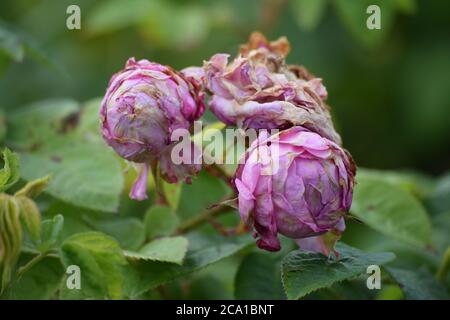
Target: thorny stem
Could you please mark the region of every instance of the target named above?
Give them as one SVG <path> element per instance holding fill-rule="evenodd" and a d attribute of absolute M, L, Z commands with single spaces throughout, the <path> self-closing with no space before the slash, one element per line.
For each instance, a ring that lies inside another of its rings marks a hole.
<path fill-rule="evenodd" d="M 445 282 L 448 273 L 450 269 L 450 245 L 445 252 L 443 256 L 442 262 L 437 272 L 436 276 L 439 281 L 444 282 Z"/>
<path fill-rule="evenodd" d="M 181 234 L 189 231 L 206 222 L 210 222 L 213 218 L 223 213 L 229 212 L 232 209 L 226 205 L 216 205 L 218 206 L 211 207 L 206 209 L 200 214 L 185 222 L 178 228 L 177 233 Z M 225 200 L 233 199 L 231 197 L 227 197 Z"/>
<path fill-rule="evenodd" d="M 205 167 L 206 171 L 213 176 L 220 179 L 226 183 L 227 185 L 231 185 L 231 178 L 224 169 L 224 168 L 219 165 L 215 164 L 211 164 L 213 165 L 207 166 Z"/>
<path fill-rule="evenodd" d="M 182 224 L 178 229 L 177 232 L 179 234 L 185 233 L 208 221 L 219 233 L 225 236 L 236 235 L 241 234 L 247 231 L 246 227 L 241 223 L 235 228 L 226 228 L 214 219 L 214 218 L 223 213 L 229 212 L 231 208 L 223 202 L 236 198 L 236 194 L 231 195 L 233 196 L 223 198 L 221 203 L 206 209 L 200 214 Z M 212 176 L 220 179 L 233 188 L 231 178 L 228 174 L 223 167 L 215 163 L 205 167 L 206 171 Z"/>
<path fill-rule="evenodd" d="M 235 227 L 229 228 L 224 227 L 222 224 L 215 220 L 216 219 L 210 218 L 209 222 L 218 232 L 224 236 L 228 237 L 229 236 L 234 236 L 241 235 L 247 232 L 248 230 L 245 224 L 241 219 L 240 223 Z"/>

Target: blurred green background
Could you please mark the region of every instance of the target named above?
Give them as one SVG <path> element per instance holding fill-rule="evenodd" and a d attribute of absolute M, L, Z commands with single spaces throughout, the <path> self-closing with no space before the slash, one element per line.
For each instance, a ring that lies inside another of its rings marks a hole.
<path fill-rule="evenodd" d="M 113 0 L 1 0 L 0 5 L 0 110 L 6 114 L 36 100 L 65 97 L 83 101 L 103 95 L 111 75 L 123 67 L 127 57 L 145 58 L 180 69 L 190 65 L 199 65 L 213 54 L 219 52 L 236 53 L 239 44 L 245 42 L 252 31 L 260 30 L 272 39 L 285 35 L 291 41 L 292 49 L 288 62 L 305 65 L 312 73 L 324 79 L 336 125 L 343 137 L 345 145 L 351 152 L 360 166 L 386 169 L 418 169 L 429 174 L 440 174 L 450 169 L 450 18 L 450 1 L 389 0 L 385 1 L 319 0 L 314 1 L 302 0 L 217 0 L 213 1 Z M 379 4 L 381 8 L 382 30 L 367 30 L 365 23 L 368 16 L 366 9 L 369 4 Z M 67 7 L 76 3 L 81 9 L 81 30 L 66 29 Z"/>

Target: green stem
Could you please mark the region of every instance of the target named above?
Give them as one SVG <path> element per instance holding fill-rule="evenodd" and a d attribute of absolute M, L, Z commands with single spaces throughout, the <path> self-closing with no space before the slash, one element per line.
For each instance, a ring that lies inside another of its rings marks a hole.
<path fill-rule="evenodd" d="M 450 269 L 450 245 L 445 252 L 440 266 L 437 272 L 436 276 L 439 281 L 444 282 L 446 281 L 447 275 Z"/>
<path fill-rule="evenodd" d="M 47 256 L 47 253 L 39 253 L 39 254 L 35 256 L 25 265 L 19 268 L 17 272 L 19 278 L 23 276 L 22 275 L 28 271 L 35 265 L 40 261 Z"/>
<path fill-rule="evenodd" d="M 178 228 L 177 233 L 181 234 L 189 231 L 204 223 L 209 221 L 213 218 L 223 213 L 230 212 L 231 208 L 225 205 L 217 205 L 217 206 L 204 210 L 202 213 L 190 219 L 185 222 Z"/>
<path fill-rule="evenodd" d="M 155 203 L 164 206 L 168 204 L 168 202 L 165 196 L 161 178 L 159 172 L 159 165 L 157 161 L 150 161 L 150 166 L 153 177 L 155 189 Z"/>
<path fill-rule="evenodd" d="M 209 166 L 207 166 L 205 167 L 206 171 L 211 175 L 214 177 L 218 178 L 225 182 L 226 184 L 231 186 L 231 178 L 228 174 L 224 169 L 223 167 L 217 164 L 213 164 Z"/>
<path fill-rule="evenodd" d="M 44 252 L 35 251 L 36 255 L 32 259 L 28 261 L 28 263 L 18 269 L 17 273 L 19 278 L 25 273 L 28 271 L 35 265 L 44 258 L 47 257 L 59 259 L 60 257 L 58 254 L 57 250 L 53 249 L 51 249 Z"/>

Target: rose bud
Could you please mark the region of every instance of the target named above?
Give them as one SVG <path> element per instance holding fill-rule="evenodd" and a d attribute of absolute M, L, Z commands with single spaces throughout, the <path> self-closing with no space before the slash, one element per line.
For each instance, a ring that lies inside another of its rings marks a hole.
<path fill-rule="evenodd" d="M 205 77 L 207 88 L 211 94 L 209 105 L 211 110 L 220 120 L 229 125 L 236 125 L 243 128 L 266 129 L 278 128 L 283 129 L 295 126 L 303 126 L 339 144 L 342 142 L 334 129 L 328 109 L 324 101 L 328 95 L 326 89 L 322 84 L 321 79 L 313 77 L 307 70 L 300 66 L 285 65 L 285 58 L 289 51 L 289 43 L 285 37 L 273 42 L 268 42 L 264 36 L 259 33 L 254 33 L 250 38 L 249 44 L 241 46 L 239 55 L 232 61 L 228 62 L 229 54 L 217 54 L 204 63 Z"/>
<path fill-rule="evenodd" d="M 165 66 L 145 60 L 136 61 L 131 57 L 127 62 L 125 68 L 112 77 L 101 105 L 100 114 L 103 138 L 122 158 L 140 164 L 140 173 L 130 193 L 130 197 L 141 200 L 147 198 L 146 193 L 147 177 L 149 170 L 149 163 L 160 162 L 161 177 L 170 182 L 175 182 L 199 171 L 200 165 L 192 164 L 170 165 L 170 151 L 174 144 L 171 140 L 171 133 L 177 129 L 189 129 L 194 120 L 198 119 L 204 111 L 203 95 L 196 90 L 195 85 L 185 78 L 183 74 Z"/>
<path fill-rule="evenodd" d="M 234 182 L 238 192 L 239 211 L 242 219 L 248 227 L 253 227 L 259 248 L 271 251 L 280 250 L 280 244 L 277 234 L 279 233 L 290 238 L 296 239 L 301 247 L 308 250 L 318 250 L 328 255 L 329 251 L 334 245 L 345 227 L 344 214 L 350 210 L 356 168 L 350 154 L 335 143 L 302 127 L 293 127 L 269 137 L 263 132 L 252 144 L 243 158 L 245 162 L 240 164 L 236 172 Z M 321 236 L 330 231 L 327 236 L 334 234 L 334 241 L 327 243 L 328 238 Z"/>

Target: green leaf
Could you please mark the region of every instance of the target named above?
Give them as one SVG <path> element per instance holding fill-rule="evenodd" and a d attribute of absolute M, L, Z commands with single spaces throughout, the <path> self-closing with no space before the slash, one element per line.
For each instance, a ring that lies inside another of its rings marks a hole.
<path fill-rule="evenodd" d="M 17 63 L 22 63 L 25 57 L 30 58 L 41 65 L 48 67 L 50 69 L 57 69 L 57 65 L 43 52 L 34 45 L 36 41 L 27 35 L 25 35 L 19 30 L 15 30 L 0 21 L 0 72 L 4 70 L 4 65 L 8 65 L 11 60 Z"/>
<path fill-rule="evenodd" d="M 93 231 L 92 227 L 88 226 L 85 220 L 86 216 L 92 217 L 96 217 L 97 215 L 104 216 L 111 216 L 110 214 L 104 213 L 100 213 L 68 204 L 68 203 L 57 200 L 53 200 L 42 212 L 42 216 L 47 219 L 52 218 L 61 213 L 65 214 L 64 215 L 64 228 L 62 228 L 60 235 L 61 239 L 65 239 L 74 234 L 82 232 Z"/>
<path fill-rule="evenodd" d="M 62 280 L 64 273 L 60 260 L 52 257 L 46 257 L 33 266 L 19 278 L 15 278 L 3 296 L 0 296 L 0 299 L 26 299 L 24 300 L 32 299 L 34 300 L 39 299 L 46 300 L 54 298 L 54 296 Z M 22 254 L 20 259 L 17 265 L 23 265 L 32 258 L 29 254 Z"/>
<path fill-rule="evenodd" d="M 36 204 L 33 200 L 25 196 L 15 196 L 15 199 L 18 205 L 20 213 L 20 217 L 22 224 L 26 230 L 31 240 L 34 244 L 38 244 L 40 240 L 41 234 L 41 217 L 39 209 Z"/>
<path fill-rule="evenodd" d="M 167 236 L 173 234 L 178 226 L 179 222 L 178 218 L 172 210 L 173 209 L 163 206 L 156 205 L 149 208 L 146 213 L 144 218 L 146 235 L 149 239 L 159 236 Z"/>
<path fill-rule="evenodd" d="M 178 215 L 182 220 L 186 220 L 195 216 L 206 208 L 222 200 L 226 195 L 231 193 L 223 181 L 207 174 L 207 173 L 203 171 L 199 173 L 197 178 L 193 179 L 193 183 L 189 185 L 184 185 L 183 188 L 178 209 Z"/>
<path fill-rule="evenodd" d="M 40 251 L 45 252 L 57 246 L 61 238 L 61 234 L 64 224 L 64 219 L 62 215 L 58 214 L 51 219 L 47 219 L 42 222 L 41 229 L 41 242 L 38 248 Z"/>
<path fill-rule="evenodd" d="M 165 262 L 178 264 L 181 265 L 186 254 L 188 246 L 188 240 L 184 237 L 178 236 L 176 237 L 171 237 L 161 238 L 154 240 L 143 247 L 137 252 L 127 251 L 124 252 L 126 257 L 133 259 Z"/>
<path fill-rule="evenodd" d="M 382 253 L 365 253 L 342 243 L 338 243 L 336 249 L 339 253 L 339 258 L 331 257 L 329 258 L 320 253 L 303 251 L 295 251 L 286 256 L 282 262 L 282 278 L 286 294 L 289 299 L 298 299 L 318 289 L 328 287 L 338 282 L 356 277 L 362 274 L 366 273 L 367 267 L 371 265 L 382 265 L 391 261 L 395 258 L 394 254 L 388 252 Z"/>
<path fill-rule="evenodd" d="M 28 180 L 32 180 L 45 174 L 52 173 L 52 180 L 46 191 L 53 196 L 75 205 L 95 210 L 110 212 L 116 212 L 119 205 L 119 197 L 123 183 L 122 169 L 113 152 L 101 145 L 86 143 L 87 144 L 75 143 L 71 146 L 69 141 L 65 147 L 58 147 L 52 152 L 35 154 L 31 153 L 23 154 L 21 163 L 23 170 L 23 177 Z"/>
<path fill-rule="evenodd" d="M 431 233 L 431 222 L 425 210 L 416 198 L 401 188 L 374 177 L 362 176 L 357 175 L 357 184 L 354 190 L 353 203 L 351 208 L 351 212 L 372 228 L 386 235 L 413 245 L 425 247 L 430 241 Z"/>
<path fill-rule="evenodd" d="M 369 178 L 373 178 L 381 180 L 384 182 L 400 187 L 406 191 L 410 193 L 420 199 L 425 198 L 429 194 L 431 189 L 433 189 L 434 185 L 433 179 L 425 175 L 419 173 L 413 172 L 394 171 L 388 170 L 382 170 L 370 169 L 358 167 L 358 171 L 357 173 L 359 179 Z"/>
<path fill-rule="evenodd" d="M 355 221 L 346 221 L 346 229 L 341 240 L 347 244 L 367 252 L 392 252 L 396 255 L 396 259 L 393 263 L 393 266 L 400 266 L 407 265 L 412 268 L 418 268 L 424 265 L 431 267 L 433 267 L 439 262 L 436 253 L 427 248 L 415 246 L 406 243 L 384 235 L 365 224 L 359 223 Z M 437 232 L 434 229 L 433 235 Z"/>
<path fill-rule="evenodd" d="M 18 191 L 15 194 L 16 197 L 25 196 L 23 197 L 33 198 L 39 194 L 46 188 L 50 181 L 50 176 L 48 175 L 46 176 L 29 182 L 23 187 Z"/>
<path fill-rule="evenodd" d="M 34 42 L 33 39 L 26 39 L 26 41 L 24 44 L 25 54 L 26 58 L 30 59 L 37 63 L 41 67 L 43 67 L 50 71 L 54 72 L 57 76 L 66 77 L 67 70 L 55 59 L 47 52 L 37 45 L 35 40 Z"/>
<path fill-rule="evenodd" d="M 85 139 L 92 142 L 97 142 L 104 143 L 102 136 L 99 134 L 101 129 L 101 125 L 99 121 L 99 112 L 101 104 L 103 97 L 97 97 L 84 102 L 80 110 L 80 120 L 78 124 L 74 133 L 79 136 L 78 138 L 82 140 Z"/>
<path fill-rule="evenodd" d="M 245 257 L 240 266 L 236 275 L 235 282 L 235 299 L 256 300 L 264 300 L 279 299 L 283 297 L 278 262 L 269 255 L 262 253 L 251 253 Z"/>
<path fill-rule="evenodd" d="M 123 249 L 132 250 L 137 250 L 145 242 L 145 229 L 143 223 L 139 219 L 131 217 L 111 217 L 104 219 L 97 220 L 83 215 L 83 220 L 94 229 L 105 233 L 115 238 Z"/>
<path fill-rule="evenodd" d="M 32 151 L 46 149 L 53 144 L 60 140 L 71 130 L 73 125 L 79 118 L 79 104 L 75 101 L 68 99 L 50 99 L 48 100 L 38 101 L 21 108 L 17 111 L 9 113 L 7 119 L 8 129 L 6 139 L 8 144 L 19 150 Z"/>
<path fill-rule="evenodd" d="M 130 268 L 126 271 L 127 279 L 127 293 L 130 298 L 136 297 L 149 290 L 165 283 L 187 275 L 230 256 L 238 252 L 254 242 L 252 239 L 246 237 L 245 239 L 236 238 L 234 239 L 223 239 L 219 242 L 212 243 L 208 241 L 201 246 L 194 249 L 189 249 L 184 260 L 183 265 L 179 265 L 161 262 L 147 261 L 140 260 L 132 262 Z"/>
<path fill-rule="evenodd" d="M 428 199 L 426 199 L 427 207 L 429 207 L 432 213 L 441 213 L 445 212 L 450 211 L 450 173 L 447 174 L 438 179 L 437 183 L 435 187 L 430 195 Z"/>
<path fill-rule="evenodd" d="M 394 1 L 370 0 L 360 0 L 356 1 L 352 0 L 333 0 L 339 16 L 345 26 L 354 38 L 362 45 L 368 48 L 373 48 L 380 45 L 389 33 L 393 25 L 395 9 Z M 370 14 L 366 13 L 367 8 L 371 5 L 375 5 L 379 6 L 381 13 L 381 29 L 368 29 L 366 24 Z"/>
<path fill-rule="evenodd" d="M 329 287 L 323 288 L 315 291 L 302 298 L 306 300 L 370 300 L 374 299 L 379 291 L 377 290 L 368 290 L 366 282 L 368 274 L 356 278 L 336 283 Z M 381 289 L 385 288 L 384 282 Z"/>
<path fill-rule="evenodd" d="M 19 167 L 17 155 L 9 150 L 7 147 L 3 151 L 3 157 L 4 165 L 0 172 L 0 193 L 6 190 L 17 182 L 20 178 L 19 173 Z"/>
<path fill-rule="evenodd" d="M 126 262 L 119 244 L 111 237 L 99 232 L 87 232 L 73 235 L 64 241 L 61 247 L 61 254 L 62 260 L 66 268 L 71 265 L 76 265 L 80 267 L 81 273 L 81 293 L 84 297 L 102 299 L 107 298 L 118 299 L 122 297 L 122 289 L 124 282 L 123 270 L 122 269 Z"/>
<path fill-rule="evenodd" d="M 290 2 L 294 16 L 298 25 L 303 29 L 309 31 L 315 29 L 320 22 L 325 12 L 326 7 L 328 0 L 317 0 L 313 1 L 305 0 L 294 0 Z"/>
<path fill-rule="evenodd" d="M 92 112 L 95 106 L 92 102 L 80 109 L 78 103 L 68 100 L 49 100 L 34 104 L 22 110 L 11 114 L 7 139 L 8 143 L 24 151 L 21 158 L 22 175 L 24 179 L 29 180 L 37 179 L 48 174 L 52 174 L 52 180 L 46 190 L 50 195 L 80 207 L 109 212 L 116 212 L 119 205 L 119 200 L 123 185 L 123 176 L 121 166 L 116 155 L 101 139 L 100 130 L 93 132 L 91 123 L 98 120 L 98 114 Z"/>
<path fill-rule="evenodd" d="M 412 300 L 424 300 L 449 299 L 450 297 L 444 286 L 441 285 L 426 269 L 422 268 L 418 270 L 409 270 L 390 267 L 385 268 L 399 284 L 404 294 L 405 299 Z"/>
<path fill-rule="evenodd" d="M 432 218 L 433 232 L 432 236 L 433 242 L 433 246 L 443 253 L 446 250 L 450 243 L 450 232 L 449 234 L 450 226 L 450 211 L 449 211 L 433 215 Z"/>

